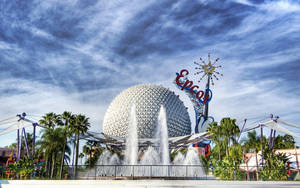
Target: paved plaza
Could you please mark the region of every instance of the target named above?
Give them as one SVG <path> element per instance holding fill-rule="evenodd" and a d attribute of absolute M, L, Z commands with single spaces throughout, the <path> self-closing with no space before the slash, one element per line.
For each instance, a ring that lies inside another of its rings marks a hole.
<path fill-rule="evenodd" d="M 120 187 L 125 188 L 161 188 L 159 187 L 168 188 L 196 188 L 194 187 L 209 188 L 218 187 L 223 188 L 227 188 L 231 187 L 236 188 L 240 187 L 245 188 L 300 188 L 300 182 L 278 182 L 270 181 L 266 182 L 258 181 L 253 182 L 245 181 L 215 181 L 187 180 L 0 180 L 0 188 L 63 188 L 116 188 Z"/>

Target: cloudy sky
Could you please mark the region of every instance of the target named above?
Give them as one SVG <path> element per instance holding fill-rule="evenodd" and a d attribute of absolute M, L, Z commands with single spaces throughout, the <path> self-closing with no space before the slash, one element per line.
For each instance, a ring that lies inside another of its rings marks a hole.
<path fill-rule="evenodd" d="M 213 58 L 219 57 L 224 77 L 211 88 L 215 95 L 210 104 L 210 113 L 218 122 L 223 116 L 235 118 L 240 122 L 245 118 L 249 118 L 249 125 L 263 119 L 267 119 L 270 113 L 280 116 L 288 121 L 300 124 L 300 73 L 300 5 L 299 1 L 280 0 L 276 1 L 260 0 L 193 0 L 166 0 L 162 1 L 124 0 L 97 1 L 93 0 L 61 0 L 34 1 L 0 0 L 0 120 L 14 116 L 18 113 L 25 112 L 33 119 L 38 120 L 41 115 L 53 111 L 59 113 L 65 110 L 86 114 L 91 120 L 92 130 L 100 132 L 105 111 L 114 97 L 123 90 L 134 85 L 144 83 L 161 84 L 177 93 L 189 109 L 191 121 L 194 122 L 194 115 L 191 104 L 183 92 L 179 91 L 172 83 L 177 72 L 184 68 L 194 72 L 194 61 L 199 61 L 200 57 L 206 58 L 209 52 Z M 0 137 L 2 146 L 15 140 L 15 133 Z M 292 130 L 299 134 L 300 130 Z M 190 79 L 197 80 L 196 76 Z"/>

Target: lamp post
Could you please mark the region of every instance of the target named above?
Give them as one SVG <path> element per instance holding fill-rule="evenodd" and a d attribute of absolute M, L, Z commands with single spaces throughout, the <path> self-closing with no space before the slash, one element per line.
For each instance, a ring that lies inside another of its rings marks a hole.
<path fill-rule="evenodd" d="M 198 80 L 199 84 L 203 78 L 207 76 L 206 91 L 205 89 L 204 98 L 205 98 L 203 102 L 204 106 L 204 112 L 202 112 L 202 116 L 199 117 L 199 121 L 197 118 L 196 122 L 197 122 L 195 129 L 195 132 L 198 133 L 198 125 L 201 121 L 201 118 L 203 118 L 201 128 L 204 124 L 209 118 L 208 114 L 209 110 L 209 103 L 208 99 L 211 98 L 210 88 L 210 81 L 212 85 L 214 85 L 214 81 L 213 79 L 214 77 L 217 81 L 218 80 L 220 79 L 216 76 L 222 76 L 224 75 L 219 72 L 215 70 L 222 67 L 221 65 L 218 66 L 214 65 L 218 62 L 219 58 L 216 58 L 214 62 L 212 62 L 210 58 L 210 54 L 208 54 L 208 60 L 207 64 L 201 57 L 200 59 L 200 63 L 194 62 L 195 66 L 196 65 L 198 66 L 194 68 L 199 71 L 194 74 L 195 75 L 201 75 L 200 79 Z"/>

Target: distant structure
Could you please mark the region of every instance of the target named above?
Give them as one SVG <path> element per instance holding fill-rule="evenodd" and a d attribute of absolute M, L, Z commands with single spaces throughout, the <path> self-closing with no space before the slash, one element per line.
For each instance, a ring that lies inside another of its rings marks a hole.
<path fill-rule="evenodd" d="M 12 153 L 13 155 L 14 149 L 8 148 L 0 148 L 0 166 L 6 166 L 6 164 L 11 155 Z"/>

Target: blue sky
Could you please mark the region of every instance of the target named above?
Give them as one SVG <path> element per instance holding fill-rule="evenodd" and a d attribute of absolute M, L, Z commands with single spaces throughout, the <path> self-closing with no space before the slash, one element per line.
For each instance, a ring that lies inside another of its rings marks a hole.
<path fill-rule="evenodd" d="M 219 57 L 224 67 L 221 71 L 225 76 L 212 87 L 214 97 L 210 104 L 210 114 L 218 120 L 228 116 L 235 118 L 240 122 L 245 118 L 254 121 L 265 118 L 272 113 L 292 122 L 300 124 L 300 76 L 299 72 L 300 68 L 300 3 L 296 1 L 279 0 L 275 1 L 247 0 L 209 1 L 204 0 L 156 1 L 116 0 L 104 1 L 84 0 L 80 1 L 72 0 L 31 1 L 1 0 L 0 5 L 0 120 L 13 116 L 24 111 L 37 121 L 41 115 L 51 111 L 59 113 L 65 110 L 86 114 L 91 120 L 93 130 L 100 132 L 105 111 L 114 97 L 123 90 L 134 85 L 144 83 L 160 84 L 175 91 L 189 108 L 191 120 L 194 123 L 194 115 L 191 104 L 183 92 L 179 91 L 173 84 L 175 73 L 184 68 L 194 71 L 194 61 L 199 61 L 200 57 L 206 58 L 207 54 L 211 53 L 213 58 Z M 15 140 L 15 133 L 0 137 L 2 146 Z M 299 134 L 300 130 L 292 130 Z"/>

